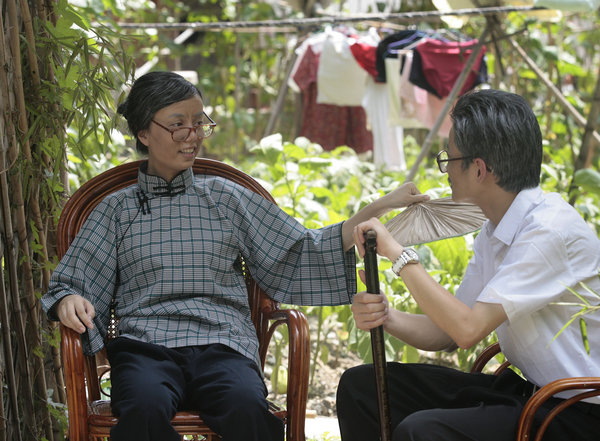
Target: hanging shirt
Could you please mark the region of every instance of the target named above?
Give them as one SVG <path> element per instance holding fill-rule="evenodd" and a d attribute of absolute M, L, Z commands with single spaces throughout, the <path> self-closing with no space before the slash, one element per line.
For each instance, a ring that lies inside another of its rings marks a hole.
<path fill-rule="evenodd" d="M 350 49 L 350 43 L 356 41 L 343 34 L 332 30 L 327 32 L 323 45 L 317 71 L 317 104 L 331 104 L 339 106 L 360 106 L 365 92 L 367 73 L 356 60 Z"/>
<path fill-rule="evenodd" d="M 426 35 L 424 32 L 416 30 L 403 30 L 396 33 L 389 35 L 379 42 L 376 51 L 376 69 L 377 71 L 376 82 L 387 82 L 385 60 L 387 58 L 398 58 L 397 51 L 412 45 L 422 39 Z"/>
<path fill-rule="evenodd" d="M 54 307 L 60 299 L 71 294 L 82 295 L 95 306 L 94 328 L 81 335 L 85 353 L 91 355 L 102 348 L 109 319 L 109 306 L 114 292 L 116 296 L 120 336 L 169 347 L 178 347 L 222 343 L 260 364 L 256 331 L 252 322 L 245 281 L 241 265 L 243 260 L 253 277 L 271 298 L 283 303 L 313 305 L 329 305 L 349 303 L 356 289 L 354 250 L 343 253 L 340 223 L 317 230 L 308 230 L 270 201 L 248 189 L 224 178 L 205 175 L 194 176 L 191 168 L 182 172 L 169 184 L 160 177 L 149 175 L 140 169 L 137 184 L 116 192 L 100 202 L 90 215 L 54 272 L 48 292 L 40 299 L 51 320 L 58 320 Z"/>
<path fill-rule="evenodd" d="M 371 133 L 367 128 L 366 115 L 364 109 L 360 106 L 340 106 L 317 103 L 317 72 L 320 55 L 314 52 L 309 45 L 304 53 L 295 73 L 293 79 L 302 92 L 302 123 L 300 134 L 311 141 L 319 144 L 326 150 L 331 150 L 336 147 L 345 145 L 351 147 L 359 154 L 373 149 L 373 138 Z"/>
<path fill-rule="evenodd" d="M 404 127 L 424 127 L 430 129 L 434 126 L 446 103 L 447 98 L 440 99 L 427 91 L 413 84 L 410 80 L 410 75 L 412 68 L 414 51 L 404 55 L 404 66 L 401 73 L 399 89 L 400 93 L 400 102 L 399 117 L 402 118 Z M 446 114 L 438 131 L 439 136 L 448 137 L 452 124 L 450 117 Z"/>
<path fill-rule="evenodd" d="M 448 96 L 453 87 L 464 68 L 473 48 L 478 44 L 477 40 L 472 40 L 465 42 L 450 42 L 427 38 L 420 42 L 414 50 L 413 63 L 411 70 L 410 80 L 416 85 L 441 98 Z M 487 81 L 487 70 L 482 62 L 486 49 L 484 45 L 477 58 L 459 93 L 460 96 L 483 82 Z"/>
<path fill-rule="evenodd" d="M 556 379 L 581 376 L 600 376 L 600 314 L 590 314 L 586 316 L 590 355 L 586 352 L 578 324 L 569 325 L 554 341 L 555 336 L 581 307 L 573 304 L 580 302 L 568 289 L 574 290 L 593 304 L 598 304 L 598 298 L 582 287 L 581 283 L 600 294 L 600 241 L 575 209 L 568 204 L 556 193 L 544 194 L 538 186 L 519 193 L 497 227 L 488 220 L 474 242 L 474 254 L 456 296 L 471 307 L 475 301 L 501 304 L 509 318 L 497 330 L 498 339 L 503 353 L 512 364 L 519 368 L 527 379 L 541 387 Z M 572 395 L 573 391 L 557 394 L 564 399 Z M 596 397 L 586 400 L 600 404 L 600 398 Z"/>
<path fill-rule="evenodd" d="M 377 75 L 377 70 L 375 66 L 376 52 L 377 46 L 360 40 L 358 40 L 351 43 L 350 48 L 351 51 L 358 64 L 371 76 L 374 77 Z"/>
<path fill-rule="evenodd" d="M 402 127 L 390 124 L 389 119 L 390 95 L 388 83 L 376 83 L 373 78 L 369 77 L 367 83 L 367 91 L 363 100 L 363 106 L 367 114 L 369 125 L 373 134 L 374 145 L 373 152 L 373 160 L 374 164 L 387 170 L 392 171 L 401 171 L 406 170 L 406 164 L 403 146 L 404 135 Z"/>

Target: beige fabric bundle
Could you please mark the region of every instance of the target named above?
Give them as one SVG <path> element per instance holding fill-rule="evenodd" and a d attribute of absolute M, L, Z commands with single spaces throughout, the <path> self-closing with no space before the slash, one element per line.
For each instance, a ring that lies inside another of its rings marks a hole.
<path fill-rule="evenodd" d="M 459 236 L 475 231 L 481 228 L 486 219 L 480 208 L 474 204 L 454 202 L 451 197 L 435 199 L 409 206 L 395 217 L 386 222 L 385 226 L 394 238 L 403 246 L 408 246 L 436 241 L 442 239 Z"/>

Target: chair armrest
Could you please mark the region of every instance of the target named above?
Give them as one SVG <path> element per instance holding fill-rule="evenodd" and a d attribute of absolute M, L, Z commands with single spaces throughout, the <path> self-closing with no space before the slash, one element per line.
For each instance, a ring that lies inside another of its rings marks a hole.
<path fill-rule="evenodd" d="M 501 352 L 500 346 L 498 342 L 496 342 L 486 347 L 476 359 L 473 364 L 470 372 L 473 373 L 477 372 L 481 372 L 488 362 L 496 355 Z"/>
<path fill-rule="evenodd" d="M 60 324 L 61 338 L 61 351 L 67 398 L 69 425 L 69 441 L 88 441 L 88 426 L 87 421 L 88 413 L 87 406 L 85 357 L 83 353 L 82 345 L 80 335 L 75 331 Z"/>
<path fill-rule="evenodd" d="M 267 341 L 261 349 L 261 360 L 265 360 L 267 347 L 275 329 L 282 324 L 286 324 L 288 328 L 289 342 L 288 367 L 287 406 L 288 420 L 294 423 L 287 425 L 287 441 L 305 441 L 304 429 L 308 388 L 310 357 L 310 338 L 307 318 L 301 311 L 293 309 L 278 309 L 265 312 L 265 319 L 274 320 L 268 331 Z"/>
<path fill-rule="evenodd" d="M 547 427 L 555 416 L 567 407 L 580 401 L 585 398 L 600 395 L 600 377 L 573 377 L 569 378 L 559 379 L 549 383 L 541 388 L 531 397 L 523 408 L 519 422 L 517 436 L 517 441 L 531 440 L 530 433 L 535 415 L 541 406 L 549 399 L 558 393 L 567 390 L 578 390 L 590 389 L 586 392 L 582 392 L 571 397 L 565 400 L 554 408 L 545 418 L 538 430 L 534 441 L 540 441 Z"/>

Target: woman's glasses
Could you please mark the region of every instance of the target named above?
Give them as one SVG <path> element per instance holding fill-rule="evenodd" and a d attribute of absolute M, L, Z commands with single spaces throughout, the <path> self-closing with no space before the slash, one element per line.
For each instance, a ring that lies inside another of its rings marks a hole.
<path fill-rule="evenodd" d="M 170 128 L 163 125 L 159 123 L 153 119 L 151 121 L 160 127 L 171 133 L 172 140 L 176 142 L 182 142 L 188 139 L 194 130 L 196 134 L 199 138 L 204 138 L 209 137 L 213 132 L 216 124 L 205 112 L 204 115 L 210 122 L 209 123 L 205 123 L 190 127 L 191 126 L 182 126 L 174 128 Z"/>

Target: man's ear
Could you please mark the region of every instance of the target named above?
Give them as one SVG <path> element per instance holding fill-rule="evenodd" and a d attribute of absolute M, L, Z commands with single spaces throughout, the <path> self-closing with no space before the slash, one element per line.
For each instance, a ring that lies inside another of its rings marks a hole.
<path fill-rule="evenodd" d="M 481 182 L 485 179 L 489 170 L 484 160 L 480 158 L 475 158 L 474 161 L 473 161 L 477 169 L 477 180 Z"/>

